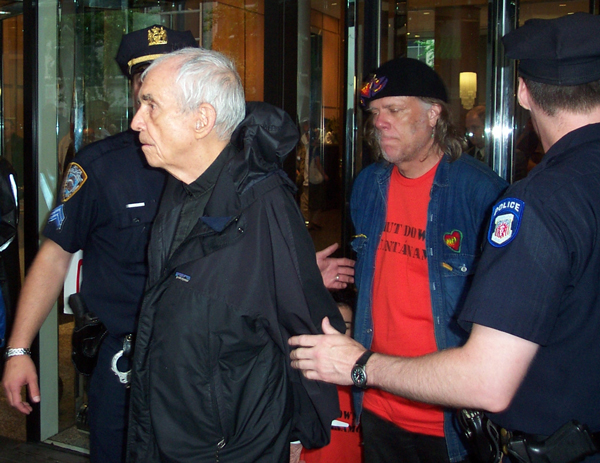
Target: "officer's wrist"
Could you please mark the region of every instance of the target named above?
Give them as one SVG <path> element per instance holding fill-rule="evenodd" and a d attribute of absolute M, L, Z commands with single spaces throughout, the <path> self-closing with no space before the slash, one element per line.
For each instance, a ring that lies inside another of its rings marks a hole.
<path fill-rule="evenodd" d="M 14 357 L 28 355 L 26 356 L 31 356 L 31 352 L 30 348 L 24 347 L 17 347 L 7 346 L 4 355 L 5 360 L 7 360 Z"/>

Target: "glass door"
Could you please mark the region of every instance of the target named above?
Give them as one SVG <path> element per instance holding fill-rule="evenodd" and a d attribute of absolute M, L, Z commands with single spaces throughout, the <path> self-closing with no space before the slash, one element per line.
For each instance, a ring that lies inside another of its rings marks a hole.
<path fill-rule="evenodd" d="M 24 165 L 23 59 L 23 16 L 21 3 L 15 3 L 0 7 L 1 66 L 0 103 L 0 163 L 15 171 L 18 204 L 13 211 L 18 218 L 18 227 L 16 235 L 10 237 L 10 242 L 0 243 L 0 292 L 6 311 L 6 334 L 9 333 L 23 274 L 23 255 Z M 0 416 L 2 416 L 2 436 L 24 441 L 26 432 L 25 417 L 9 406 L 3 393 L 0 402 Z M 0 373 L 4 362 L 0 360 Z"/>
<path fill-rule="evenodd" d="M 441 5 L 430 0 L 377 1 L 371 2 L 350 0 L 347 5 L 350 15 L 357 18 L 357 31 L 365 35 L 354 44 L 353 56 L 356 60 L 356 86 L 360 84 L 376 66 L 396 57 L 405 56 L 421 60 L 435 69 L 443 78 L 449 93 L 449 105 L 456 125 L 463 131 L 468 148 L 467 153 L 475 156 L 492 166 L 500 175 L 511 181 L 522 179 L 543 156 L 529 122 L 528 113 L 515 105 L 514 93 L 515 77 L 513 64 L 505 60 L 500 40 L 501 36 L 531 18 L 553 18 L 580 11 L 590 12 L 596 2 L 584 0 L 570 0 L 562 2 L 531 0 L 517 2 L 476 0 L 472 1 L 452 0 Z M 371 162 L 368 156 L 356 156 L 358 170 L 366 163 Z M 359 153 L 362 127 L 358 127 Z M 360 123 L 361 115 L 358 110 L 355 116 Z M 362 46 L 365 42 L 369 49 Z"/>

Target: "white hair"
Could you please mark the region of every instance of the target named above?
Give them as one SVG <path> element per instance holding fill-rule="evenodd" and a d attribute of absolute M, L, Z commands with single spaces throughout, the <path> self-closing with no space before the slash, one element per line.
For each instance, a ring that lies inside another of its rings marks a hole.
<path fill-rule="evenodd" d="M 156 59 L 144 72 L 142 79 L 155 66 L 167 60 L 177 59 L 181 62 L 175 80 L 179 88 L 179 104 L 182 111 L 195 111 L 201 104 L 206 103 L 212 106 L 216 113 L 215 129 L 220 139 L 227 140 L 245 116 L 245 97 L 241 80 L 232 61 L 224 55 L 216 51 L 199 48 L 185 48 L 164 55 Z"/>

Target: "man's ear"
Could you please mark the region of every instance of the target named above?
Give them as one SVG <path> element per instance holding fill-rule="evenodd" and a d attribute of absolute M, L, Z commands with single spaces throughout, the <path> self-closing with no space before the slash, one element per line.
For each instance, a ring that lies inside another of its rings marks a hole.
<path fill-rule="evenodd" d="M 435 127 L 440 116 L 442 108 L 441 105 L 437 104 L 432 104 L 427 113 L 428 115 L 429 123 L 431 127 Z"/>
<path fill-rule="evenodd" d="M 521 107 L 526 110 L 531 110 L 531 96 L 527 87 L 524 80 L 520 77 L 518 77 L 518 85 L 517 94 L 518 102 Z"/>
<path fill-rule="evenodd" d="M 213 129 L 216 122 L 216 112 L 212 106 L 212 105 L 205 103 L 201 104 L 196 112 L 196 118 L 195 131 L 197 139 L 203 138 L 210 133 Z"/>

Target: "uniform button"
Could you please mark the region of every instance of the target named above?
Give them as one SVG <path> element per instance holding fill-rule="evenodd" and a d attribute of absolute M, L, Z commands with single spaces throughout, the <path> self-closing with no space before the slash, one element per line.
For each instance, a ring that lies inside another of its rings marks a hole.
<path fill-rule="evenodd" d="M 366 333 L 372 333 L 372 331 L 374 330 L 370 329 L 365 330 L 368 332 Z"/>
<path fill-rule="evenodd" d="M 460 268 L 461 272 L 467 272 L 467 267 L 464 265 L 463 264 Z"/>
<path fill-rule="evenodd" d="M 238 231 L 240 234 L 244 233 L 244 230 L 241 226 L 240 228 L 239 226 Z"/>

